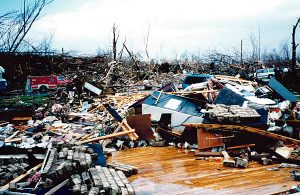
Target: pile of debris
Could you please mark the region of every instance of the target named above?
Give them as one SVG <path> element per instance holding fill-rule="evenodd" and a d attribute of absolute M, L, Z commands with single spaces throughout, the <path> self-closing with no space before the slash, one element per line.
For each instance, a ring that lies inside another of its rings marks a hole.
<path fill-rule="evenodd" d="M 179 83 L 168 83 L 153 91 L 137 89 L 125 93 L 123 88 L 113 94 L 105 94 L 105 89 L 101 89 L 87 82 L 83 84 L 83 93 L 74 95 L 65 88 L 66 96 L 62 97 L 62 91 L 52 94 L 46 104 L 38 106 L 29 120 L 24 119 L 4 121 L 0 123 L 0 132 L 1 136 L 0 149 L 8 152 L 0 154 L 0 166 L 1 190 L 7 190 L 20 193 L 41 193 L 46 194 L 70 192 L 85 194 L 135 194 L 134 190 L 127 178 L 139 172 L 137 167 L 116 162 L 107 163 L 106 159 L 114 151 L 128 148 L 150 146 L 174 146 L 191 149 L 196 152 L 197 160 L 203 159 L 223 161 L 224 167 L 247 168 L 250 161 L 257 161 L 264 165 L 275 163 L 288 166 L 292 164 L 300 164 L 298 114 L 300 106 L 295 95 L 285 88 L 276 79 L 271 79 L 267 86 L 259 86 L 255 83 L 237 78 L 219 75 L 207 81 L 190 86 L 188 90 L 179 90 Z M 159 85 L 166 80 L 148 80 L 144 79 L 142 84 Z M 299 180 L 299 173 L 295 171 L 291 174 L 295 180 Z M 15 153 L 9 153 L 9 148 L 14 148 Z"/>
<path fill-rule="evenodd" d="M 259 121 L 260 117 L 261 117 L 257 112 L 255 109 L 250 108 L 246 107 L 246 108 L 241 107 L 238 105 L 234 105 L 228 106 L 221 104 L 217 104 L 215 105 L 211 105 L 211 107 L 207 106 L 208 111 L 204 112 L 208 115 L 209 119 L 213 120 L 213 121 L 226 123 L 228 122 L 235 123 L 248 122 L 252 122 Z"/>

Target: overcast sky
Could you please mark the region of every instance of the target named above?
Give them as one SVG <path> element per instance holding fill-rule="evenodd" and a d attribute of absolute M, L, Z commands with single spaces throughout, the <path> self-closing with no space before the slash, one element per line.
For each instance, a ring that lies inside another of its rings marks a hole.
<path fill-rule="evenodd" d="M 261 38 L 261 48 L 270 50 L 279 47 L 280 43 L 286 41 L 291 42 L 291 34 L 292 26 L 300 15 L 300 0 L 56 0 L 44 10 L 42 19 L 35 23 L 29 36 L 35 39 L 41 38 L 53 32 L 53 47 L 57 49 L 74 50 L 88 54 L 94 54 L 98 48 L 108 49 L 111 45 L 113 22 L 117 25 L 120 34 L 119 41 L 123 42 L 126 37 L 126 43 L 130 49 L 144 53 L 144 40 L 147 34 L 149 26 L 149 53 L 152 58 L 172 57 L 176 54 L 179 55 L 185 51 L 201 54 L 209 49 L 217 49 L 223 51 L 234 48 L 239 49 L 241 40 L 243 40 L 246 48 L 250 46 L 249 34 L 254 34 L 258 39 L 258 30 L 260 26 Z M 22 0 L 0 0 L 0 13 L 12 9 L 20 9 Z"/>

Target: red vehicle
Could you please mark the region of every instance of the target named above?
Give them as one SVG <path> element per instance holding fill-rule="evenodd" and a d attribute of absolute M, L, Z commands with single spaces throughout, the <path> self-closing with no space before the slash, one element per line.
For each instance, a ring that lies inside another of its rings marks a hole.
<path fill-rule="evenodd" d="M 73 81 L 65 79 L 65 77 L 60 75 L 60 76 L 55 75 L 51 75 L 49 76 L 30 76 L 27 78 L 26 89 L 45 91 L 46 91 L 50 89 L 55 89 L 66 86 Z"/>

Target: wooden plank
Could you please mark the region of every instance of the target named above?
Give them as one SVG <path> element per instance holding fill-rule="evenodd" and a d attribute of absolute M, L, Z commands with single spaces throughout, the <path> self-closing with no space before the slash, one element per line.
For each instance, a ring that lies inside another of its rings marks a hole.
<path fill-rule="evenodd" d="M 214 76 L 218 79 L 225 79 L 231 81 L 236 81 L 244 83 L 252 84 L 255 82 L 251 81 L 242 79 L 233 77 L 232 76 L 220 75 L 216 75 Z"/>
<path fill-rule="evenodd" d="M 25 121 L 32 120 L 32 117 L 15 117 L 11 119 L 14 121 Z"/>
<path fill-rule="evenodd" d="M 86 139 L 95 134 L 93 133 L 89 134 L 87 134 L 81 137 L 80 139 L 81 141 Z"/>
<path fill-rule="evenodd" d="M 7 184 L 1 187 L 0 189 L 3 190 L 7 190 L 9 187 L 9 183 L 13 183 L 18 182 L 29 175 L 32 171 L 35 171 L 39 169 L 42 165 L 42 163 L 41 163 L 37 165 L 32 168 L 25 173 L 19 176 L 11 181 Z"/>
<path fill-rule="evenodd" d="M 127 123 L 125 119 L 124 118 L 120 124 L 120 122 L 118 122 L 119 126 L 121 124 L 121 129 L 126 132 L 129 131 L 135 130 L 131 128 Z M 129 134 L 128 135 L 129 139 L 134 141 L 138 139 L 140 137 L 134 132 L 136 131 L 132 131 L 135 133 Z M 102 103 L 101 106 L 102 107 L 108 111 Z M 109 111 L 108 113 L 114 118 L 114 115 L 113 117 Z"/>
<path fill-rule="evenodd" d="M 99 137 L 86 140 L 82 141 L 79 142 L 79 144 L 89 143 L 90 142 L 102 140 L 109 139 L 115 137 L 127 135 L 135 132 L 135 130 L 130 130 L 128 131 L 120 132 L 107 135 Z"/>
<path fill-rule="evenodd" d="M 123 120 L 121 124 L 121 126 L 122 130 L 126 132 L 131 131 L 132 131 L 135 133 L 129 134 L 128 135 L 129 139 L 134 141 L 138 139 L 139 137 L 135 132 L 135 129 L 132 129 L 129 125 L 126 120 Z"/>
<path fill-rule="evenodd" d="M 202 90 L 200 91 L 185 91 L 171 92 L 167 92 L 167 94 L 194 94 L 203 93 L 218 92 L 217 90 Z"/>
<path fill-rule="evenodd" d="M 22 140 L 22 138 L 12 138 L 14 139 L 5 140 L 6 143 L 17 142 L 21 142 Z"/>
<path fill-rule="evenodd" d="M 99 105 L 96 107 L 88 111 L 88 113 L 91 113 L 97 110 L 98 110 L 98 109 L 103 107 L 101 103 L 100 105 Z"/>
<path fill-rule="evenodd" d="M 243 131 L 257 134 L 274 139 L 286 142 L 291 143 L 298 145 L 300 145 L 300 140 L 298 140 L 284 136 L 269 132 L 268 131 L 255 128 L 247 126 L 231 125 L 213 124 L 203 124 L 193 123 L 195 124 L 189 123 L 191 124 L 186 124 L 183 126 L 187 126 L 199 128 L 206 128 L 206 130 L 220 129 L 224 129 L 234 131 Z"/>
<path fill-rule="evenodd" d="M 5 142 L 7 142 L 15 137 L 19 132 L 20 131 L 15 131 L 17 132 L 14 132 L 11 136 L 6 139 L 5 138 Z"/>
<path fill-rule="evenodd" d="M 293 126 L 295 130 L 300 131 L 300 120 L 286 120 L 286 123 L 291 126 Z"/>
<path fill-rule="evenodd" d="M 231 150 L 244 148 L 253 147 L 256 145 L 254 144 L 244 144 L 246 145 L 241 145 L 229 147 L 226 148 L 226 150 Z"/>

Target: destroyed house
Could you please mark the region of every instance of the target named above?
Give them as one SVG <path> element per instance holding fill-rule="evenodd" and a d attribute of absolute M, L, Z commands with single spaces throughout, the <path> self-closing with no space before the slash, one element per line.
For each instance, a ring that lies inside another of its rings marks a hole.
<path fill-rule="evenodd" d="M 179 127 L 183 124 L 188 123 L 200 123 L 204 120 L 202 119 L 203 113 L 200 113 L 201 107 L 196 106 L 198 105 L 183 97 L 156 91 L 145 100 L 145 101 L 142 105 L 142 110 L 143 114 L 151 114 L 152 120 L 156 121 L 160 120 L 162 114 L 171 113 L 171 128 L 174 127 L 183 130 L 183 127 Z"/>

